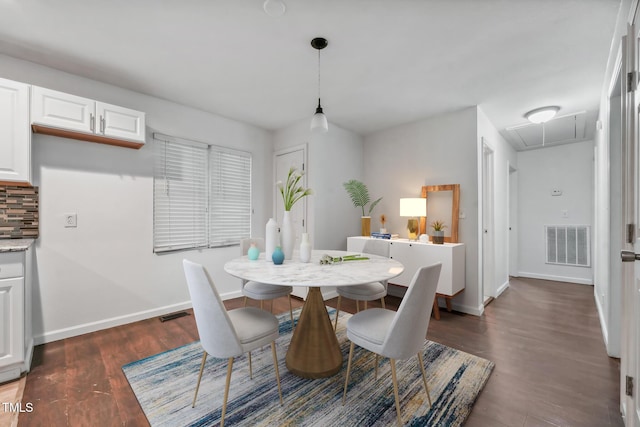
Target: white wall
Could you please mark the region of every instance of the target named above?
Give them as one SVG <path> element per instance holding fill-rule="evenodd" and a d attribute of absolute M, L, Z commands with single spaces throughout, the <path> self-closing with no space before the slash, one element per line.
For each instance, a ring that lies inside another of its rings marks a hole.
<path fill-rule="evenodd" d="M 387 230 L 405 237 L 407 219 L 399 216 L 399 199 L 405 197 L 420 197 L 422 185 L 461 184 L 460 212 L 467 216 L 459 221 L 459 240 L 466 245 L 466 290 L 453 300 L 455 309 L 474 314 L 481 314 L 483 309 L 478 303 L 480 299 L 478 288 L 478 213 L 477 162 L 477 108 L 473 107 L 381 131 L 366 136 L 364 140 L 364 179 L 373 197 L 384 197 L 372 215 L 372 230 L 379 227 L 378 217 L 382 212 L 388 217 Z"/>
<path fill-rule="evenodd" d="M 510 233 L 515 233 L 517 229 L 514 224 L 514 230 L 509 231 L 510 223 L 509 217 L 510 211 L 510 191 L 509 187 L 510 177 L 510 167 L 517 169 L 517 153 L 509 143 L 503 138 L 484 113 L 481 108 L 478 108 L 478 165 L 482 163 L 482 150 L 483 138 L 493 151 L 494 164 L 493 168 L 494 174 L 493 180 L 494 184 L 493 211 L 494 215 L 494 244 L 493 283 L 488 285 L 496 290 L 496 297 L 508 287 L 509 279 L 510 251 L 517 251 L 517 247 L 510 248 Z M 479 192 L 482 188 L 482 179 L 480 174 L 478 178 Z M 479 224 L 482 224 L 482 218 L 479 218 Z M 480 242 L 482 238 L 480 234 L 478 238 Z M 478 209 L 481 215 L 483 209 Z M 481 267 L 483 262 L 481 257 L 480 262 Z M 480 271 L 478 277 L 483 277 Z M 482 206 L 481 199 L 478 206 Z"/>
<path fill-rule="evenodd" d="M 274 133 L 274 147 L 276 151 L 288 147 L 299 145 L 308 142 L 309 158 L 307 184 L 315 193 L 308 197 L 308 228 L 314 249 L 335 249 L 346 250 L 346 237 L 360 234 L 360 213 L 352 204 L 342 184 L 350 179 L 362 179 L 363 171 L 363 138 L 357 134 L 330 123 L 330 131 L 325 134 L 312 134 L 309 129 L 309 118 Z M 282 202 L 278 195 L 276 202 Z"/>
<path fill-rule="evenodd" d="M 594 150 L 594 141 L 582 142 L 528 151 L 518 152 L 517 158 L 518 166 L 519 199 L 518 208 L 519 276 L 588 284 L 593 284 L 592 268 L 545 264 L 546 249 L 544 225 L 590 225 L 593 239 Z M 551 196 L 551 189 L 559 189 L 563 192 L 561 196 Z M 567 210 L 568 218 L 562 217 L 562 210 Z"/>
<path fill-rule="evenodd" d="M 153 167 L 151 131 L 250 151 L 253 156 L 253 228 L 262 231 L 271 212 L 271 189 L 273 141 L 271 133 L 252 126 L 162 100 L 0 55 L 0 68 L 3 77 L 87 97 L 147 112 L 147 144 L 141 150 L 136 150 L 33 134 L 34 184 L 40 187 L 40 236 L 36 243 L 36 268 L 34 284 L 34 333 L 38 344 L 190 307 L 190 300 L 181 264 L 184 257 L 202 263 L 209 269 L 223 297 L 239 296 L 240 282 L 223 272 L 223 263 L 239 254 L 239 247 L 187 251 L 157 256 L 152 252 L 153 200 Z M 64 228 L 62 218 L 68 212 L 77 212 L 78 228 Z"/>

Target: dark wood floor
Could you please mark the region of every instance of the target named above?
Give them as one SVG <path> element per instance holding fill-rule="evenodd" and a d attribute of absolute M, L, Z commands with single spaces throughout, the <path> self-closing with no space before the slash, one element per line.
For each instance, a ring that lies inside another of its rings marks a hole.
<path fill-rule="evenodd" d="M 606 356 L 595 306 L 592 287 L 587 286 L 528 279 L 512 279 L 510 288 L 499 298 L 486 307 L 485 316 L 479 317 L 443 311 L 441 321 L 431 320 L 428 339 L 492 360 L 496 366 L 485 388 L 478 399 L 467 422 L 466 426 L 623 426 L 619 411 L 619 361 Z M 32 403 L 35 411 L 19 415 L 19 426 L 143 426 L 148 424 L 121 370 L 122 365 L 193 341 L 198 338 L 193 315 L 162 323 L 156 318 L 43 345 L 36 348 L 32 370 L 28 376 L 23 401 Z M 274 310 L 279 313 L 288 310 L 285 298 L 277 301 Z M 397 309 L 400 299 L 387 296 L 387 308 Z M 240 307 L 241 299 L 226 301 L 228 308 Z M 353 312 L 356 306 L 345 299 L 344 310 Z M 335 306 L 335 298 L 327 303 Z M 295 299 L 295 307 L 303 303 Z"/>

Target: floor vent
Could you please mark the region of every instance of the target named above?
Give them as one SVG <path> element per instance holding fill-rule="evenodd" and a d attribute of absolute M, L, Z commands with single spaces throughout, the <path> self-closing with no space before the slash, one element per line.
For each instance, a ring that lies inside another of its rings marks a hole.
<path fill-rule="evenodd" d="M 177 312 L 160 316 L 159 318 L 161 322 L 167 321 L 190 315 L 187 312 L 183 311 L 179 312 Z"/>
<path fill-rule="evenodd" d="M 582 225 L 573 225 L 563 226 L 545 225 L 546 243 L 546 263 L 551 264 L 590 267 L 590 227 Z"/>

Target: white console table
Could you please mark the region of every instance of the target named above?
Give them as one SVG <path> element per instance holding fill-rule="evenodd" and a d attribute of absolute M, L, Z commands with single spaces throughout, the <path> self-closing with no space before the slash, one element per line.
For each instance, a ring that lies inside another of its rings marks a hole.
<path fill-rule="evenodd" d="M 389 247 L 389 257 L 401 262 L 405 268 L 402 274 L 392 279 L 392 283 L 403 286 L 408 286 L 418 268 L 438 262 L 443 263 L 437 289 L 436 300 L 434 304 L 434 318 L 439 319 L 439 307 L 437 301 L 438 297 L 445 299 L 447 310 L 451 311 L 451 299 L 464 290 L 465 286 L 465 247 L 463 243 L 448 243 L 440 244 L 426 243 L 404 239 L 374 239 L 387 243 Z M 352 252 L 363 252 L 366 242 L 373 238 L 361 236 L 355 236 L 347 238 L 347 251 Z"/>

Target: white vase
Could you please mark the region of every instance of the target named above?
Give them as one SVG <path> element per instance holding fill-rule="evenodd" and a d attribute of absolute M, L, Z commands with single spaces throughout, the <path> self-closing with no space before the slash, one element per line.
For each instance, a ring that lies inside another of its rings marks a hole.
<path fill-rule="evenodd" d="M 265 260 L 272 263 L 272 254 L 276 247 L 280 245 L 280 233 L 278 225 L 274 218 L 270 218 L 266 225 L 265 244 Z"/>
<path fill-rule="evenodd" d="M 300 258 L 300 261 L 304 263 L 308 263 L 310 261 L 312 248 L 310 243 L 308 233 L 303 233 L 302 235 L 299 254 Z"/>
<path fill-rule="evenodd" d="M 281 244 L 282 250 L 285 255 L 285 260 L 290 260 L 293 254 L 295 242 L 295 232 L 293 223 L 291 217 L 290 211 L 284 211 L 281 229 Z"/>

